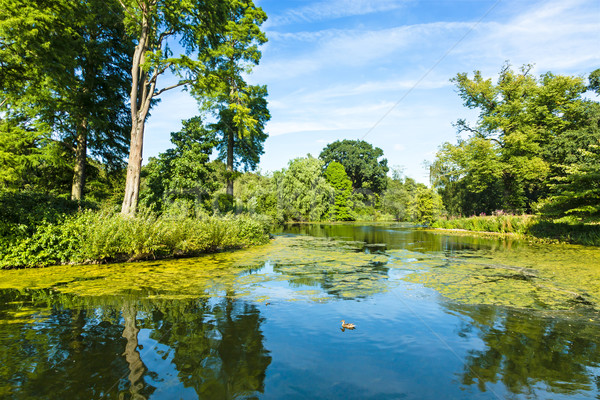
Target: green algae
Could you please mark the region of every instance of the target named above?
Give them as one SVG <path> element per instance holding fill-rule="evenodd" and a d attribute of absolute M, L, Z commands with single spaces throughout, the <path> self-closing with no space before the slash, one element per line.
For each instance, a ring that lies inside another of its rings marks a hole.
<path fill-rule="evenodd" d="M 270 244 L 233 252 L 226 252 L 194 258 L 120 264 L 65 266 L 57 266 L 40 269 L 29 269 L 0 271 L 0 289 L 36 290 L 50 290 L 56 294 L 84 297 L 130 296 L 149 299 L 184 299 L 224 296 L 237 298 L 252 296 L 263 301 L 274 296 L 281 298 L 280 287 L 269 287 L 274 282 L 289 282 L 292 289 L 285 291 L 286 300 L 295 299 L 314 299 L 318 301 L 331 297 L 346 298 L 366 296 L 386 289 L 385 281 L 387 269 L 381 267 L 387 260 L 387 256 L 380 254 L 365 254 L 360 247 L 365 244 L 298 236 L 280 236 L 273 240 Z"/>
<path fill-rule="evenodd" d="M 536 309 L 554 309 L 559 310 L 583 308 L 600 309 L 600 249 L 582 246 L 529 244 L 509 247 L 447 255 L 438 253 L 426 255 L 404 250 L 389 252 L 393 259 L 388 265 L 405 271 L 405 280 L 415 283 L 419 283 L 434 289 L 442 295 L 456 301 L 473 304 L 487 304 Z"/>
<path fill-rule="evenodd" d="M 399 249 L 370 253 L 364 242 L 338 240 L 309 236 L 278 236 L 268 244 L 238 251 L 213 254 L 195 258 L 104 265 L 58 266 L 48 268 L 0 271 L 0 289 L 45 290 L 48 294 L 99 299 L 113 297 L 151 300 L 151 301 L 218 297 L 247 298 L 260 302 L 297 300 L 321 302 L 330 300 L 364 298 L 396 288 L 403 282 L 425 286 L 454 301 L 470 304 L 484 304 L 543 310 L 600 309 L 600 249 L 581 246 L 532 244 L 516 241 L 489 242 L 489 246 L 449 252 Z"/>

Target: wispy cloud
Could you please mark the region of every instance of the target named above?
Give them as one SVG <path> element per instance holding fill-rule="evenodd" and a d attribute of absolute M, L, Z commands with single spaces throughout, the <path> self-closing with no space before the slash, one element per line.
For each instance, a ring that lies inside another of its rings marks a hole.
<path fill-rule="evenodd" d="M 281 15 L 275 15 L 268 20 L 267 27 L 284 25 L 296 22 L 309 22 L 326 20 L 340 18 L 350 16 L 356 16 L 369 14 L 379 12 L 391 11 L 402 7 L 408 1 L 404 0 L 331 0 L 312 3 L 309 5 L 289 10 Z"/>

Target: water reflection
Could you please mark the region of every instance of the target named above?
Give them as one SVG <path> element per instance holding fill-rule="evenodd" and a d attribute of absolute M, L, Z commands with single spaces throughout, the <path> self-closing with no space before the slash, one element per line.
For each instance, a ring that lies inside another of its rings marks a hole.
<path fill-rule="evenodd" d="M 58 295 L 50 305 L 53 294 L 43 291 L 28 293 L 3 290 L 0 294 L 0 346 L 3 350 L 0 357 L 0 398 L 43 398 L 54 399 L 75 398 L 88 399 L 92 398 L 147 399 L 152 397 L 163 398 L 209 398 L 213 399 L 255 398 L 264 391 L 264 376 L 271 359 L 264 346 L 261 326 L 263 322 L 255 305 L 227 297 L 218 301 L 145 301 L 135 302 L 114 298 L 109 305 L 105 298 L 101 307 L 92 298 L 78 308 L 64 309 L 62 302 L 70 302 L 69 296 Z"/>
<path fill-rule="evenodd" d="M 547 248 L 520 242 L 432 234 L 398 225 L 304 225 L 291 227 L 267 246 L 191 259 L 106 266 L 65 266 L 40 270 L 0 271 L 0 380 L 0 398 L 104 398 L 127 399 L 198 398 L 218 399 L 239 398 L 359 398 L 473 399 L 504 398 L 600 398 L 600 313 L 599 249 L 568 246 Z M 358 330 L 339 332 L 342 317 L 357 323 Z"/>
<path fill-rule="evenodd" d="M 597 390 L 597 377 L 593 371 L 600 372 L 600 335 L 597 324 L 590 324 L 586 318 L 573 314 L 546 315 L 530 311 L 500 308 L 487 306 L 474 306 L 455 304 L 448 304 L 448 311 L 467 319 L 458 334 L 464 337 L 474 332 L 483 343 L 482 348 L 468 350 L 461 380 L 464 385 L 476 385 L 482 392 L 487 389 L 486 384 L 496 384 L 500 382 L 512 393 L 543 397 L 545 392 L 567 395 L 580 395 Z"/>

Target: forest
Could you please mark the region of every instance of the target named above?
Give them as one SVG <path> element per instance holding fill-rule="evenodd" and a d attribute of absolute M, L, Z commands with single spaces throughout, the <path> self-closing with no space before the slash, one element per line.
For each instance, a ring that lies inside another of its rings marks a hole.
<path fill-rule="evenodd" d="M 321 221 L 405 221 L 429 226 L 459 228 L 460 217 L 477 216 L 486 222 L 481 230 L 516 231 L 510 226 L 526 221 L 522 233 L 534 233 L 534 227 L 559 227 L 560 232 L 589 231 L 594 243 L 599 240 L 600 195 L 600 68 L 586 77 L 545 74 L 535 77 L 529 64 L 516 70 L 508 63 L 502 66 L 496 82 L 476 71 L 471 75 L 459 72 L 452 80 L 465 107 L 480 111 L 476 121 L 456 120 L 457 143 L 443 143 L 429 165 L 431 185 L 427 186 L 403 175 L 402 167 L 389 167 L 382 149 L 361 140 L 339 140 L 325 146 L 319 155 L 292 159 L 284 169 L 264 174 L 257 170 L 268 134 L 264 128 L 270 119 L 267 86 L 249 84 L 246 77 L 261 59 L 260 46 L 268 40 L 261 27 L 268 16 L 250 0 L 211 0 L 207 1 L 61 0 L 0 0 L 0 268 L 186 256 L 268 242 L 272 224 Z M 164 92 L 179 88 L 187 90 L 198 102 L 198 115 L 173 128 L 170 148 L 142 165 L 145 123 Z"/>

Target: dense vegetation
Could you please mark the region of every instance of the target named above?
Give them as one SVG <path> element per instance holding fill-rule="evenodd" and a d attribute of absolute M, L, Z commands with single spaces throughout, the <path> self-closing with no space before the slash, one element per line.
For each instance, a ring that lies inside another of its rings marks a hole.
<path fill-rule="evenodd" d="M 262 57 L 258 47 L 267 40 L 260 28 L 267 15 L 250 0 L 205 1 L 182 4 L 175 1 L 83 0 L 17 1 L 0 1 L 0 267 L 187 255 L 265 242 L 268 223 L 313 221 L 394 220 L 449 227 L 507 231 L 505 222 L 487 218 L 476 223 L 454 217 L 499 213 L 536 214 L 515 231 L 531 234 L 542 224 L 561 223 L 560 238 L 574 238 L 563 233 L 574 229 L 594 234 L 600 214 L 600 103 L 591 99 L 600 92 L 600 69 L 591 73 L 588 79 L 546 73 L 536 79 L 527 65 L 517 72 L 505 64 L 496 84 L 476 71 L 472 79 L 462 72 L 453 79 L 466 106 L 481 111 L 476 122 L 457 120 L 458 144 L 444 143 L 430 167 L 432 188 L 403 176 L 399 168 L 390 171 L 382 149 L 361 140 L 341 140 L 327 145 L 316 159 L 310 155 L 289 161 L 287 168 L 265 175 L 255 172 L 264 149 L 265 125 L 270 118 L 266 86 L 247 84 L 245 77 Z M 181 130 L 171 133 L 172 147 L 141 166 L 145 120 L 163 92 L 183 86 L 197 99 L 201 115 L 182 122 Z M 170 73 L 170 84 L 160 86 L 165 74 Z"/>
<path fill-rule="evenodd" d="M 553 218 L 570 217 L 574 220 L 597 220 L 600 216 L 600 194 L 598 162 L 600 155 L 600 103 L 583 96 L 588 90 L 600 94 L 598 81 L 600 70 L 592 72 L 587 86 L 583 78 L 563 76 L 546 73 L 537 79 L 530 74 L 530 66 L 525 66 L 517 73 L 507 65 L 502 68 L 496 85 L 489 79 L 484 79 L 477 70 L 472 79 L 465 74 L 458 74 L 454 81 L 466 107 L 479 110 L 479 118 L 473 125 L 460 118 L 456 124 L 459 134 L 458 144 L 443 143 L 431 167 L 433 183 L 441 195 L 447 212 L 451 215 L 469 215 L 490 214 L 497 210 L 511 211 L 518 214 L 536 212 L 545 217 Z"/>

